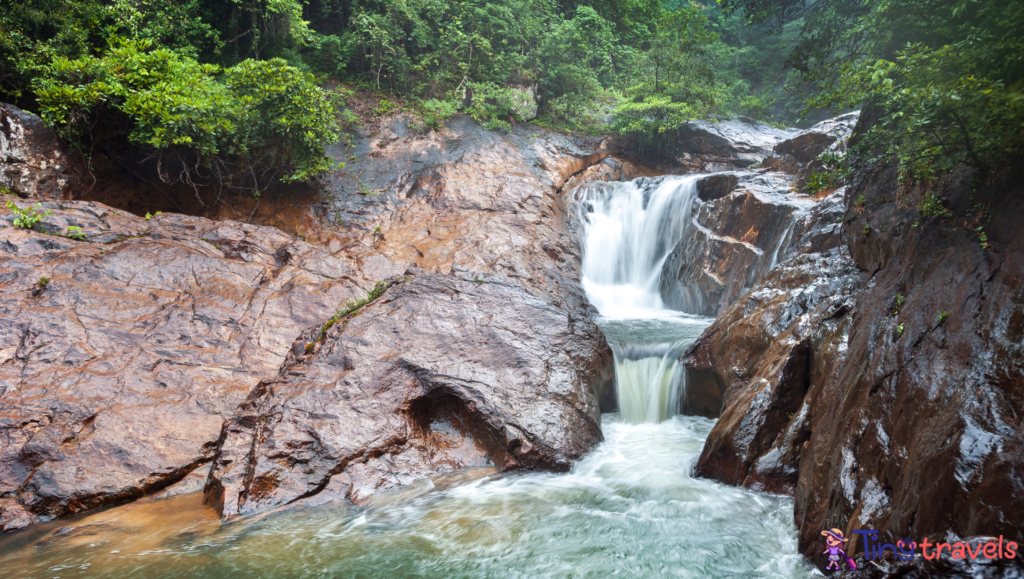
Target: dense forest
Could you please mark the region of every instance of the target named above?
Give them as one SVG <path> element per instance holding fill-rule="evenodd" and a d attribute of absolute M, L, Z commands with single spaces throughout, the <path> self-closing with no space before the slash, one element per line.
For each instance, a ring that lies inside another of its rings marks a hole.
<path fill-rule="evenodd" d="M 310 180 L 332 168 L 325 149 L 354 118 L 345 105 L 372 94 L 378 115 L 403 108 L 430 127 L 459 112 L 469 114 L 489 129 L 501 130 L 516 122 L 530 121 L 557 129 L 619 134 L 657 152 L 681 124 L 691 119 L 741 116 L 792 127 L 836 112 L 871 105 L 872 129 L 858 141 L 860 158 L 898 162 L 908 174 L 926 178 L 961 162 L 985 170 L 1020 152 L 1024 139 L 1024 4 L 1011 0 L 864 0 L 724 0 L 686 3 L 680 0 L 170 0 L 12 0 L 0 6 L 0 99 L 38 114 L 87 153 L 160 160 L 165 180 L 215 180 L 257 191 L 272 179 Z M 850 165 L 834 158 L 835 178 L 842 178 Z"/>

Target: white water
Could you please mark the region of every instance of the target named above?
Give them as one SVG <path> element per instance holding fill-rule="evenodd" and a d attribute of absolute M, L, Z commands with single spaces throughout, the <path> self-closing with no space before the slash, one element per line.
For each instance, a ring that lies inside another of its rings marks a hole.
<path fill-rule="evenodd" d="M 692 207 L 696 194 L 696 177 L 670 177 L 657 183 L 645 178 L 627 182 L 597 184 L 584 190 L 578 202 L 585 213 L 583 272 L 582 282 L 591 302 L 606 318 L 662 318 L 666 312 L 659 291 L 661 269 L 667 257 L 692 224 Z"/>
<path fill-rule="evenodd" d="M 666 309 L 660 295 L 660 282 L 662 266 L 670 253 L 691 227 L 697 177 L 671 177 L 658 181 L 643 179 L 619 183 L 598 183 L 584 190 L 577 201 L 583 213 L 584 230 L 583 285 L 590 300 L 602 314 L 599 324 L 608 337 L 615 355 L 616 388 L 620 415 L 629 423 L 661 422 L 676 414 L 680 406 L 680 396 L 685 394 L 685 379 L 677 361 L 679 356 L 711 320 Z"/>
<path fill-rule="evenodd" d="M 665 310 L 657 291 L 661 264 L 688 227 L 693 199 L 692 179 L 678 177 L 653 188 L 645 208 L 642 183 L 609 185 L 608 190 L 591 192 L 594 211 L 586 226 L 585 288 L 603 315 L 599 322 L 615 352 L 620 412 L 602 416 L 604 440 L 567 473 L 496 474 L 491 470 L 466 471 L 420 483 L 398 493 L 376 495 L 368 507 L 333 505 L 271 513 L 223 525 L 197 494 L 132 505 L 38 526 L 30 533 L 0 537 L 0 565 L 5 577 L 122 577 L 222 579 L 258 577 L 305 578 L 337 577 L 484 578 L 648 577 L 805 579 L 820 575 L 798 555 L 792 499 L 764 495 L 692 477 L 693 467 L 715 420 L 676 415 L 685 387 L 677 356 L 712 320 Z M 66 525 L 75 525 L 82 533 L 44 535 Z"/>

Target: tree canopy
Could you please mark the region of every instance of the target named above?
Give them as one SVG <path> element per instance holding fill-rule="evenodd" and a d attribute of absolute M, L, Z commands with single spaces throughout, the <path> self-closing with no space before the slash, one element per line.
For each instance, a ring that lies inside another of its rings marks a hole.
<path fill-rule="evenodd" d="M 722 0 L 727 10 L 740 14 L 747 22 L 779 29 L 799 19 L 801 30 L 788 64 L 815 88 L 807 104 L 812 108 L 846 109 L 868 105 L 871 110 L 871 127 L 858 139 L 857 151 L 862 159 L 871 162 L 882 160 L 900 165 L 904 174 L 925 179 L 963 163 L 984 172 L 1021 154 L 1024 147 L 1024 4 L 1013 0 L 869 0 L 861 2 L 790 0 Z"/>
<path fill-rule="evenodd" d="M 408 104 L 432 128 L 459 110 L 496 129 L 527 120 L 560 128 L 622 134 L 654 149 L 690 118 L 741 116 L 790 125 L 869 103 L 879 112 L 872 128 L 860 141 L 866 157 L 892 159 L 921 176 L 962 162 L 986 168 L 1020 152 L 1024 122 L 1022 103 L 1024 6 L 1012 0 L 719 0 L 161 0 L 12 0 L 0 6 L 0 98 L 36 112 L 83 148 L 125 155 L 129 150 L 177 164 L 174 180 L 216 182 L 258 191 L 274 178 L 307 180 L 332 168 L 325 147 L 338 138 L 338 96 L 322 88 L 328 78 Z"/>

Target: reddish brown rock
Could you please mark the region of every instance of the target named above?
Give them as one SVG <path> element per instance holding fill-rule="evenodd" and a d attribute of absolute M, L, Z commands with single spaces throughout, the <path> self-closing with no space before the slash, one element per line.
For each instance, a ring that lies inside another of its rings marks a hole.
<path fill-rule="evenodd" d="M 580 253 L 577 239 L 568 228 L 568 210 L 559 192 L 570 178 L 612 154 L 596 140 L 577 140 L 535 127 L 517 125 L 511 132 L 486 131 L 468 117 L 456 116 L 442 130 L 420 133 L 412 130 L 404 118 L 392 119 L 380 132 L 357 141 L 355 149 L 337 149 L 336 156 L 355 155 L 359 159 L 325 181 L 325 221 L 342 223 L 349 232 L 362 234 L 375 249 L 400 264 L 446 274 L 454 265 L 497 274 L 548 300 L 573 310 L 587 304 L 579 283 Z"/>
<path fill-rule="evenodd" d="M 146 220 L 91 202 L 44 203 L 53 213 L 37 226 L 53 235 L 10 227 L 11 214 L 0 215 L 0 313 L 0 515 L 6 531 L 24 526 L 25 518 L 57 517 L 135 498 L 180 480 L 211 457 L 223 422 L 262 378 L 275 375 L 298 332 L 327 318 L 347 298 L 360 296 L 369 284 L 353 266 L 273 229 L 167 214 Z M 80 227 L 86 242 L 62 237 L 68 226 Z"/>
<path fill-rule="evenodd" d="M 845 194 L 846 216 L 843 232 L 853 263 L 864 277 L 836 304 L 779 317 L 760 296 L 779 295 L 778 312 L 794 307 L 785 271 L 818 253 L 795 258 L 764 280 L 707 330 L 688 357 L 694 383 L 727 390 L 722 418 L 712 432 L 696 471 L 731 483 L 794 494 L 801 552 L 822 565 L 820 529 L 875 529 L 887 537 L 940 538 L 977 535 L 1016 535 L 1024 525 L 1024 436 L 1020 419 L 1024 397 L 1024 229 L 1024 199 L 1019 170 L 993 175 L 972 184 L 972 174 L 950 175 L 932 191 L 901 187 L 894 170 L 863 174 Z M 802 402 L 795 406 L 787 393 L 801 387 L 802 375 L 779 371 L 797 360 L 787 344 L 807 341 L 810 379 Z M 923 216 L 917 208 L 925 193 L 947 198 L 949 217 Z M 826 275 L 798 282 L 810 286 L 838 278 Z M 828 288 L 826 303 L 848 292 Z"/>
<path fill-rule="evenodd" d="M 21 197 L 42 200 L 70 199 L 87 188 L 91 182 L 85 162 L 80 153 L 60 142 L 53 131 L 46 126 L 40 118 L 8 104 L 0 103 L 0 187 L 4 187 Z"/>
<path fill-rule="evenodd" d="M 860 111 L 855 111 L 834 118 L 825 120 L 775 145 L 772 151 L 764 160 L 763 165 L 774 170 L 786 172 L 796 176 L 795 185 L 802 188 L 810 172 L 826 170 L 825 166 L 820 157 L 825 151 L 841 154 L 845 153 L 846 145 L 860 116 Z"/>
<path fill-rule="evenodd" d="M 826 252 L 801 255 L 779 266 L 713 323 L 686 353 L 687 392 L 718 394 L 724 405 L 718 422 L 710 434 L 694 471 L 697 475 L 759 490 L 792 495 L 797 481 L 797 469 L 803 445 L 809 438 L 810 408 L 804 400 L 810 388 L 821 387 L 837 357 L 842 359 L 854 293 L 858 288 L 862 277 L 844 248 L 834 248 Z"/>
<path fill-rule="evenodd" d="M 668 307 L 692 313 L 713 316 L 720 314 L 780 263 L 799 253 L 823 250 L 838 244 L 839 221 L 844 210 L 841 193 L 820 199 L 790 192 L 790 176 L 760 171 L 714 174 L 697 182 L 699 201 L 694 202 L 694 227 L 679 241 L 662 266 L 660 289 L 662 299 Z"/>
<path fill-rule="evenodd" d="M 323 206 L 273 216 L 274 222 L 305 233 L 320 249 L 275 229 L 166 214 L 147 221 L 96 203 L 44 204 L 54 212 L 34 232 L 4 228 L 2 291 L 7 292 L 0 361 L 0 518 L 12 528 L 33 517 L 61 516 L 149 494 L 182 480 L 174 489 L 192 488 L 197 467 L 212 458 L 223 419 L 243 424 L 247 406 L 235 410 L 256 386 L 279 374 L 287 353 L 302 358 L 307 343 L 340 304 L 414 264 L 451 278 L 421 272 L 415 279 L 432 280 L 433 298 L 481 294 L 486 311 L 462 302 L 450 312 L 494 331 L 520 334 L 509 345 L 488 337 L 463 358 L 450 341 L 461 329 L 440 318 L 416 338 L 418 360 L 435 360 L 435 385 L 476 364 L 498 373 L 485 416 L 462 391 L 426 396 L 405 411 L 419 432 L 401 453 L 388 450 L 352 463 L 316 497 L 361 496 L 434 473 L 491 460 L 506 468 L 565 468 L 601 437 L 595 422 L 598 392 L 610 379 L 610 350 L 590 320 L 594 313 L 579 285 L 579 248 L 565 221 L 566 209 L 559 192 L 567 180 L 611 154 L 598 143 L 518 127 L 510 133 L 488 133 L 466 119 L 456 119 L 441 133 L 413 134 L 399 121 L 381 134 L 357 139 L 363 156 L 355 170 L 328 179 Z M 395 410 L 382 404 L 344 435 L 356 440 L 370 430 L 390 432 Z M 277 500 L 253 498 L 272 486 L 262 477 L 239 507 L 248 510 Z M 293 383 L 297 399 L 322 401 L 315 383 Z M 424 315 L 434 304 L 407 297 L 408 306 Z M 260 217 L 259 205 L 241 204 L 235 214 Z M 391 328 L 386 319 L 375 320 L 369 334 Z M 229 443 L 218 460 L 223 467 L 232 457 Z M 276 471 L 304 481 L 298 462 L 294 472 Z M 401 465 L 412 475 L 388 478 Z M 530 382 L 522 384 L 519 371 L 530 373 Z"/>
<path fill-rule="evenodd" d="M 464 467 L 490 465 L 505 470 L 540 468 L 565 470 L 601 439 L 597 386 L 605 377 L 611 358 L 602 334 L 588 318 L 578 318 L 493 275 L 456 270 L 456 276 L 442 276 L 415 269 L 405 278 L 392 284 L 384 295 L 351 316 L 337 322 L 320 338 L 320 327 L 306 333 L 299 342 L 301 354 L 288 361 L 278 378 L 262 381 L 224 428 L 205 497 L 225 516 L 291 503 L 326 492 L 332 498 L 362 501 L 378 491 L 406 485 L 418 479 Z"/>

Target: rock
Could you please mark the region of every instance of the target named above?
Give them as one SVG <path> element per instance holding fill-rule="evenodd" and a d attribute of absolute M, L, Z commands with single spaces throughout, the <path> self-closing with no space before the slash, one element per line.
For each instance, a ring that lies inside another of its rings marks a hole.
<path fill-rule="evenodd" d="M 846 145 L 860 116 L 860 111 L 855 111 L 820 122 L 808 129 L 778 143 L 764 160 L 763 165 L 774 170 L 786 172 L 796 176 L 796 186 L 801 188 L 811 172 L 825 170 L 823 162 L 819 159 L 820 155 L 827 151 L 838 153 L 845 152 Z"/>
<path fill-rule="evenodd" d="M 697 188 L 698 196 L 701 201 L 708 202 L 716 200 L 726 196 L 734 190 L 738 184 L 739 178 L 735 173 L 715 173 L 701 179 L 697 183 Z"/>
<path fill-rule="evenodd" d="M 572 198 L 572 193 L 581 185 L 598 181 L 608 182 L 613 181 L 626 181 L 642 177 L 654 177 L 664 174 L 664 172 L 642 165 L 627 157 L 613 154 L 569 177 L 560 188 L 564 198 Z"/>
<path fill-rule="evenodd" d="M 711 175 L 697 182 L 699 201 L 694 202 L 694 224 L 683 239 L 679 241 L 662 266 L 660 292 L 666 306 L 690 313 L 712 316 L 720 314 L 782 261 L 800 252 L 826 250 L 839 244 L 839 220 L 843 212 L 842 194 L 835 194 L 822 200 L 789 192 L 789 176 L 761 171 L 743 171 Z"/>
<path fill-rule="evenodd" d="M 168 214 L 146 220 L 91 202 L 43 203 L 53 213 L 38 225 L 54 235 L 6 226 L 0 230 L 0 486 L 3 531 L 21 528 L 26 519 L 60 517 L 139 497 L 175 483 L 212 458 L 222 423 L 261 379 L 275 375 L 300 331 L 327 318 L 346 299 L 363 295 L 372 282 L 361 277 L 354 264 L 326 254 L 275 229 Z M 70 224 L 80 228 L 85 242 L 61 236 Z"/>
<path fill-rule="evenodd" d="M 796 135 L 799 131 L 795 129 L 777 129 L 763 123 L 739 120 L 695 120 L 685 123 L 680 132 L 679 141 L 676 149 L 678 157 L 676 162 L 691 171 L 713 172 L 745 169 L 764 160 L 778 143 Z"/>
<path fill-rule="evenodd" d="M 494 273 L 570 310 L 589 307 L 580 284 L 580 251 L 577 239 L 568 228 L 568 210 L 559 192 L 571 177 L 612 155 L 595 140 L 576 140 L 536 127 L 518 124 L 510 131 L 486 131 L 466 116 L 455 116 L 442 130 L 416 133 L 403 118 L 392 119 L 379 132 L 358 141 L 353 151 L 339 148 L 333 152 L 338 159 L 349 153 L 359 157 L 357 168 L 349 168 L 326 179 L 327 221 L 342 220 L 350 231 L 362 229 L 374 248 L 396 263 L 445 274 L 454 266 Z"/>
<path fill-rule="evenodd" d="M 496 276 L 456 269 L 454 277 L 412 270 L 404 280 L 394 282 L 383 296 L 321 334 L 320 327 L 304 334 L 302 353 L 288 361 L 278 378 L 262 381 L 223 429 L 205 499 L 225 516 L 291 503 L 325 492 L 360 502 L 379 491 L 399 487 L 429 476 L 469 466 L 493 465 L 505 471 L 528 468 L 567 469 L 601 439 L 597 385 L 605 376 L 611 357 L 603 336 L 589 318 L 578 319 Z"/>
<path fill-rule="evenodd" d="M 73 198 L 88 187 L 91 182 L 85 162 L 80 153 L 60 142 L 54 132 L 46 126 L 40 118 L 8 104 L 0 103 L 0 187 L 4 187 L 23 198 L 54 201 Z"/>
<path fill-rule="evenodd" d="M 821 566 L 820 529 L 877 529 L 882 536 L 942 539 L 948 536 L 1003 535 L 1016 537 L 1024 522 L 1024 434 L 1019 418 L 1024 410 L 1024 235 L 1024 190 L 1019 169 L 1010 169 L 977 182 L 968 171 L 949 175 L 931 191 L 900 185 L 895 169 L 863 173 L 844 194 L 846 217 L 841 231 L 858 274 L 847 274 L 843 288 L 833 289 L 835 275 L 818 275 L 799 283 L 828 286 L 818 305 L 778 317 L 762 306 L 762 297 L 777 293 L 791 309 L 786 271 L 821 253 L 796 256 L 767 278 L 706 331 L 687 358 L 695 382 L 726 391 L 722 414 L 697 465 L 697 472 L 735 484 L 794 494 L 800 552 Z M 800 386 L 801 375 L 785 371 L 785 363 L 797 363 L 795 344 L 807 343 L 810 379 L 801 403 L 795 406 L 789 393 Z M 945 196 L 952 217 L 927 217 L 918 210 L 923 195 L 937 191 Z M 822 224 L 808 241 L 811 247 L 834 238 Z"/>
<path fill-rule="evenodd" d="M 820 388 L 830 369 L 835 360 L 819 354 L 839 350 L 847 338 L 853 293 L 863 281 L 844 246 L 823 252 L 800 255 L 780 265 L 721 316 L 701 336 L 684 355 L 683 361 L 687 368 L 687 391 L 690 396 L 718 397 L 724 404 L 720 418 L 710 434 L 695 468 L 695 474 L 730 484 L 778 494 L 794 494 L 801 451 L 809 436 L 809 407 L 804 398 L 811 388 Z"/>
<path fill-rule="evenodd" d="M 383 342 L 359 345 L 361 371 L 375 372 L 391 364 L 372 349 L 408 335 L 406 359 L 431 369 L 423 396 L 408 395 L 409 409 L 374 401 L 338 440 L 354 444 L 371 432 L 391 432 L 411 416 L 424 438 L 411 437 L 400 454 L 382 441 L 372 442 L 381 453 L 356 460 L 301 502 L 361 497 L 435 473 L 492 460 L 500 468 L 566 468 L 599 439 L 597 401 L 611 381 L 611 353 L 591 320 L 595 314 L 579 284 L 579 247 L 566 222 L 567 211 L 560 192 L 567 181 L 615 152 L 599 140 L 566 138 L 534 127 L 517 126 L 510 132 L 488 132 L 461 116 L 439 133 L 418 134 L 398 118 L 376 134 L 357 138 L 358 168 L 328 178 L 321 204 L 295 214 L 323 220 L 307 230 L 321 249 L 273 228 L 169 214 L 143 219 L 97 203 L 67 202 L 42 203 L 51 212 L 33 231 L 1 228 L 0 375 L 0 516 L 7 528 L 164 492 L 175 493 L 194 487 L 198 469 L 217 457 L 211 480 L 241 494 L 231 463 L 241 436 L 218 438 L 224 424 L 243 428 L 256 403 L 280 404 L 278 383 L 289 383 L 296 402 L 327 402 L 317 387 L 338 360 L 317 357 L 335 338 L 305 351 L 338 307 L 415 264 L 418 273 L 356 316 L 337 337 L 341 349 L 355 328 Z M 428 300 L 451 301 L 451 315 L 473 320 L 476 326 L 453 327 L 442 317 L 423 316 L 401 331 L 378 311 L 388 307 L 396 317 L 436 307 Z M 473 328 L 494 330 L 466 351 L 450 339 Z M 313 416 L 308 426 L 283 418 L 274 435 L 284 437 L 289 426 L 312 433 L 323 425 Z M 248 510 L 279 500 L 258 498 L 263 487 L 245 487 L 250 500 L 232 508 Z M 467 373 L 497 373 L 489 386 L 457 383 Z M 287 503 L 296 498 L 287 484 L 270 494 Z M 293 482 L 315 478 L 296 463 Z M 381 480 L 385 470 L 403 468 L 409 475 Z M 0 211 L 0 225 L 11 225 L 14 215 Z M 333 150 L 339 160 L 352 152 L 340 145 Z M 294 373 L 309 366 L 308 382 Z M 265 467 L 275 458 L 254 454 Z"/>

